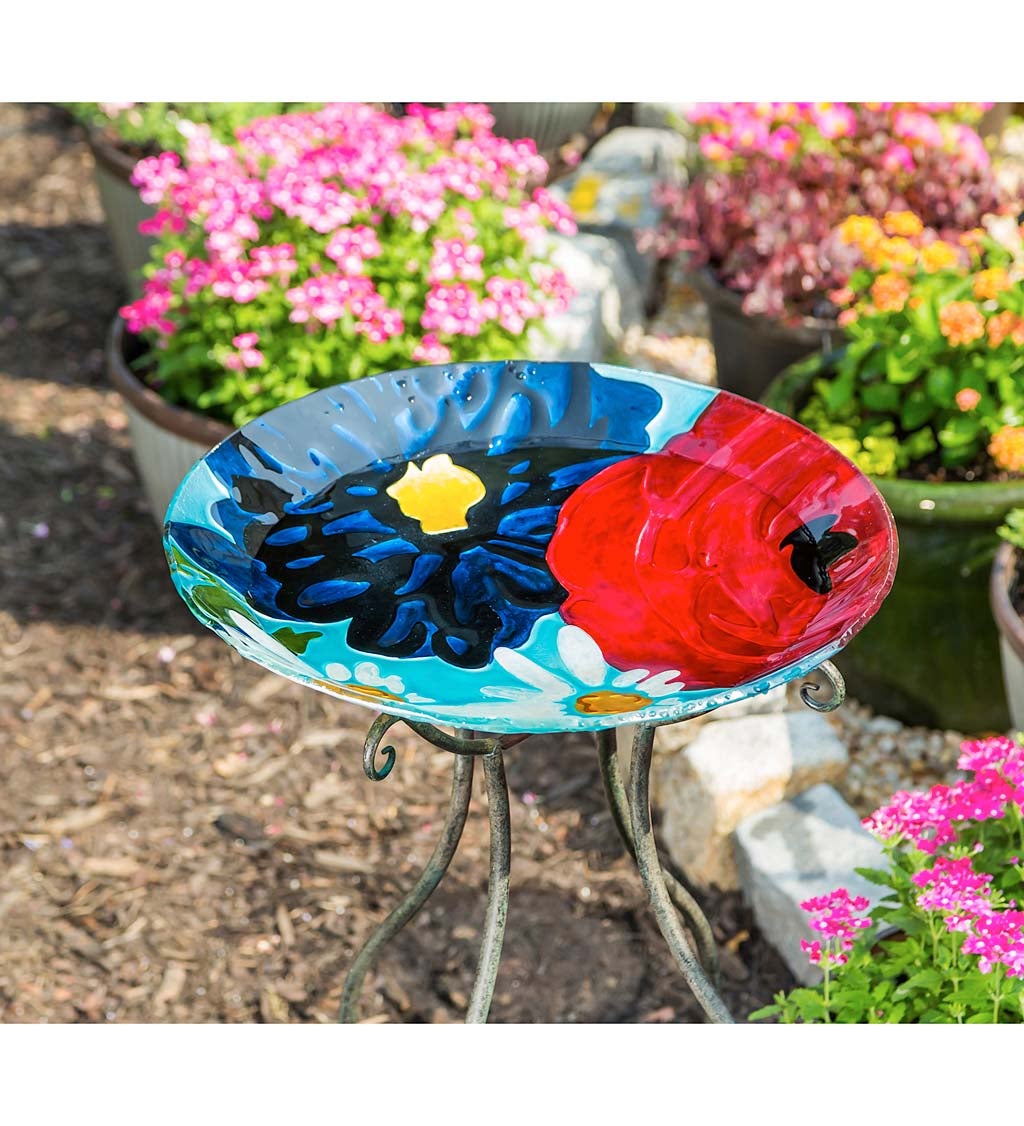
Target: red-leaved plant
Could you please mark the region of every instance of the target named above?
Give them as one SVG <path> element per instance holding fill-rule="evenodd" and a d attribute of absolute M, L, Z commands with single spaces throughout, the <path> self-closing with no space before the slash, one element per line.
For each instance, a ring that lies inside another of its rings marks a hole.
<path fill-rule="evenodd" d="M 809 316 L 832 318 L 836 311 L 826 297 L 828 291 L 842 286 L 855 265 L 851 254 L 832 233 L 845 216 L 857 213 L 881 218 L 887 211 L 910 210 L 945 237 L 977 227 L 983 213 L 997 211 L 1006 203 L 992 171 L 986 145 L 973 127 L 987 103 L 706 103 L 697 106 L 689 117 L 698 135 L 703 164 L 687 188 L 664 186 L 661 195 L 666 208 L 662 226 L 647 239 L 663 257 L 685 252 L 692 267 L 708 266 L 719 283 L 743 296 L 743 311 L 795 322 Z"/>

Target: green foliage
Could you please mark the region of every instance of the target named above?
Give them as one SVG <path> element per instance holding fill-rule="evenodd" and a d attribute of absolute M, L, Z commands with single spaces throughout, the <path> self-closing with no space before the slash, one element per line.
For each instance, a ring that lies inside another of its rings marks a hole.
<path fill-rule="evenodd" d="M 1024 466 L 1024 445 L 1016 429 L 1024 424 L 1024 256 L 1020 232 L 1013 220 L 995 219 L 987 225 L 1001 238 L 973 235 L 966 248 L 922 236 L 916 246 L 907 238 L 886 238 L 875 221 L 856 216 L 853 239 L 873 266 L 855 271 L 846 290 L 853 302 L 841 316 L 848 342 L 830 374 L 816 381 L 810 398 L 797 418 L 827 439 L 866 472 L 882 477 L 923 476 L 940 464 L 948 470 L 985 471 L 989 454 L 997 470 L 1020 471 Z"/>
<path fill-rule="evenodd" d="M 164 151 L 184 153 L 186 139 L 179 127 L 183 121 L 209 126 L 214 139 L 226 144 L 234 142 L 236 129 L 255 119 L 292 111 L 319 108 L 321 103 L 202 102 L 192 103 L 146 102 L 122 103 L 71 102 L 61 104 L 81 123 L 114 137 L 127 146 L 149 153 Z"/>
<path fill-rule="evenodd" d="M 1024 552 L 1024 509 L 1018 508 L 1008 512 L 1004 524 L 997 529 L 999 536 L 1011 544 L 1020 551 Z"/>

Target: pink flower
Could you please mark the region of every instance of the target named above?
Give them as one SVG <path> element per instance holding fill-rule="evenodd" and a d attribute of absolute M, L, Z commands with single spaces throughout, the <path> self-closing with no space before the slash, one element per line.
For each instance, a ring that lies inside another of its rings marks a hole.
<path fill-rule="evenodd" d="M 731 159 L 732 151 L 725 136 L 714 134 L 703 134 L 699 141 L 699 147 L 702 154 L 706 159 L 716 162 L 723 162 Z"/>
<path fill-rule="evenodd" d="M 846 103 L 817 103 L 812 111 L 814 122 L 824 137 L 831 139 L 850 135 L 856 130 L 857 120 L 853 110 Z"/>
<path fill-rule="evenodd" d="M 955 395 L 955 401 L 958 408 L 963 412 L 968 412 L 974 409 L 981 400 L 981 396 L 979 392 L 972 388 L 963 388 Z"/>
<path fill-rule="evenodd" d="M 429 364 L 448 363 L 451 358 L 451 352 L 449 348 L 440 342 L 437 336 L 432 333 L 425 334 L 412 352 L 412 359 L 418 362 Z"/>
<path fill-rule="evenodd" d="M 801 908 L 810 915 L 809 926 L 824 937 L 826 944 L 824 951 L 820 942 L 801 942 L 801 948 L 808 953 L 811 964 L 820 964 L 823 954 L 827 955 L 830 964 L 844 964 L 847 960 L 847 953 L 852 949 L 857 932 L 872 925 L 871 917 L 859 917 L 858 913 L 866 911 L 870 908 L 869 900 L 863 896 L 851 897 L 846 888 L 838 888 L 829 894 L 809 899 L 800 904 Z"/>
<path fill-rule="evenodd" d="M 425 330 L 437 330 L 447 336 L 477 336 L 488 317 L 475 292 L 463 283 L 458 284 L 434 284 L 426 296 L 425 310 L 420 323 Z"/>
<path fill-rule="evenodd" d="M 158 236 L 167 231 L 178 233 L 184 231 L 186 224 L 185 219 L 179 214 L 167 209 L 161 209 L 156 211 L 154 215 L 141 221 L 138 225 L 139 233 Z"/>
<path fill-rule="evenodd" d="M 436 237 L 433 241 L 433 254 L 429 265 L 428 280 L 432 284 L 459 279 L 464 281 L 475 280 L 482 280 L 484 276 L 482 266 L 484 252 L 481 246 L 473 244 L 467 245 L 462 239 L 444 240 Z"/>
<path fill-rule="evenodd" d="M 895 135 L 906 140 L 916 141 L 928 147 L 941 148 L 945 140 L 942 130 L 934 118 L 927 113 L 902 110 L 896 113 L 893 120 L 893 131 Z"/>
<path fill-rule="evenodd" d="M 816 941 L 800 940 L 800 949 L 807 954 L 810 964 L 815 965 L 820 965 L 822 960 L 822 945 L 820 941 Z"/>
<path fill-rule="evenodd" d="M 885 169 L 890 172 L 913 172 L 915 167 L 913 157 L 908 147 L 899 143 L 891 143 L 885 151 L 882 157 L 882 162 Z"/>
<path fill-rule="evenodd" d="M 376 232 L 371 226 L 359 225 L 354 227 L 339 229 L 334 233 L 325 250 L 326 255 L 334 260 L 345 274 L 354 276 L 364 272 L 364 260 L 380 256 L 383 252 Z"/>

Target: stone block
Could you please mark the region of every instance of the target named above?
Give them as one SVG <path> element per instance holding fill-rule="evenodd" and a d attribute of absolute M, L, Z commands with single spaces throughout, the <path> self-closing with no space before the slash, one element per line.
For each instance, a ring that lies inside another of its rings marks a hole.
<path fill-rule="evenodd" d="M 700 885 L 731 889 L 740 886 L 730 836 L 747 817 L 819 783 L 837 780 L 847 767 L 847 750 L 823 715 L 810 711 L 793 711 L 780 714 L 759 714 L 702 724 L 695 738 L 678 753 L 658 755 L 652 779 L 652 801 L 662 810 L 661 841 L 689 878 Z"/>
<path fill-rule="evenodd" d="M 563 270 L 577 292 L 567 311 L 547 319 L 542 326 L 531 329 L 528 341 L 530 357 L 540 360 L 570 360 L 599 361 L 607 358 L 628 330 L 643 321 L 643 306 L 638 286 L 621 246 L 613 239 L 596 234 L 581 233 L 574 236 L 549 235 L 543 246 L 554 264 Z"/>
<path fill-rule="evenodd" d="M 572 208 L 581 232 L 600 234 L 616 240 L 622 248 L 645 301 L 651 297 L 656 261 L 653 251 L 640 252 L 635 241 L 639 232 L 658 226 L 663 208 L 655 201 L 655 190 L 659 183 L 681 179 L 687 146 L 680 136 L 668 130 L 656 128 L 621 127 L 612 131 L 595 144 L 578 168 L 552 186 L 551 190 Z"/>
<path fill-rule="evenodd" d="M 744 895 L 752 909 L 758 926 L 801 983 L 812 984 L 821 979 L 820 969 L 810 965 L 799 943 L 819 937 L 809 928 L 807 915 L 799 906 L 803 901 L 844 886 L 853 896 L 866 896 L 874 907 L 885 891 L 856 874 L 855 867 L 886 867 L 882 846 L 862 826 L 858 815 L 832 786 L 822 783 L 791 799 L 747 817 L 736 829 L 734 840 L 737 867 Z"/>

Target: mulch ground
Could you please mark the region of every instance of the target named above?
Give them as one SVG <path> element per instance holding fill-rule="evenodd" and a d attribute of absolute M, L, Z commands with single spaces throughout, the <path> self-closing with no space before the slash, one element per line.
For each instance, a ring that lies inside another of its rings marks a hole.
<path fill-rule="evenodd" d="M 362 773 L 361 742 L 372 713 L 299 688 L 245 661 L 193 620 L 169 583 L 156 524 L 136 479 L 124 413 L 102 376 L 104 334 L 123 299 L 83 137 L 52 107 L 0 104 L 0 772 L 0 1020 L 7 1022 L 327 1022 L 335 1019 L 344 974 L 355 952 L 416 876 L 432 849 L 446 805 L 452 761 L 396 727 L 398 764 L 386 782 L 371 784 Z M 587 740 L 534 737 L 507 753 L 514 850 L 509 922 L 491 1017 L 496 1022 L 675 1022 L 701 1019 L 648 913 L 642 890 L 605 809 L 595 755 Z M 486 891 L 487 820 L 479 770 L 469 823 L 448 877 L 430 904 L 384 952 L 364 991 L 363 1019 L 414 1022 L 460 1020 L 470 992 Z M 737 894 L 702 896 L 723 948 L 726 999 L 740 1019 L 793 982 L 777 955 L 763 942 Z"/>

